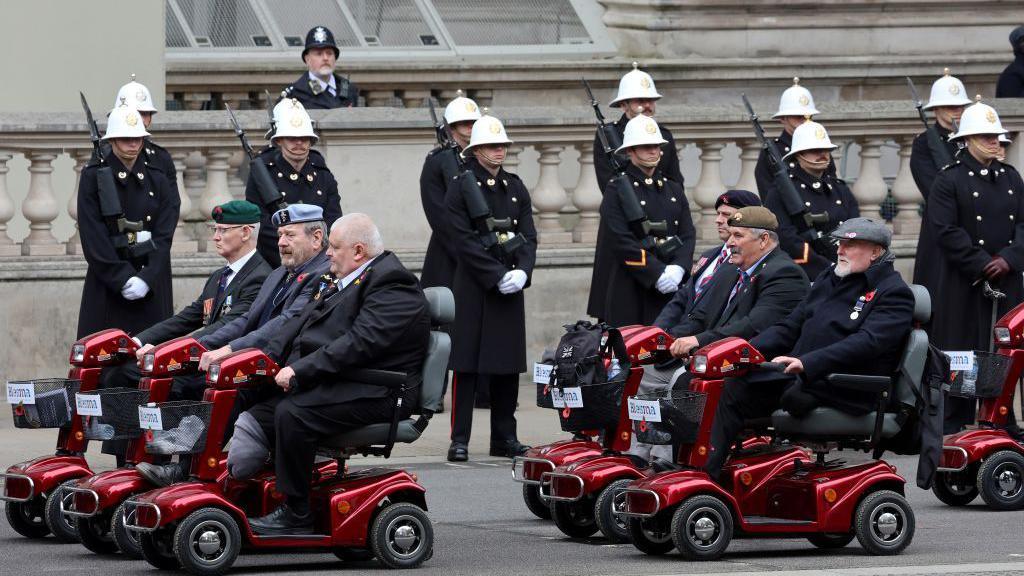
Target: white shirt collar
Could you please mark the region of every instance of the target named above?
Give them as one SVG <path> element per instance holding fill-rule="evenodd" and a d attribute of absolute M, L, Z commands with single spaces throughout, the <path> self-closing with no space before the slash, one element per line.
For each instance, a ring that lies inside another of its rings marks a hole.
<path fill-rule="evenodd" d="M 336 93 L 336 84 L 335 75 L 332 73 L 329 77 L 329 81 L 325 82 L 317 76 L 311 72 L 308 72 L 308 77 L 313 80 L 320 84 L 321 88 L 328 88 L 331 90 L 332 94 Z"/>
<path fill-rule="evenodd" d="M 374 257 L 363 264 L 355 270 L 344 277 L 340 280 L 341 286 L 341 290 L 345 288 L 353 281 L 361 275 L 365 270 L 377 257 Z"/>
<path fill-rule="evenodd" d="M 253 250 L 239 258 L 234 262 L 227 266 L 231 269 L 231 273 L 227 280 L 227 284 L 230 284 L 233 279 L 251 258 L 256 252 L 255 248 Z"/>

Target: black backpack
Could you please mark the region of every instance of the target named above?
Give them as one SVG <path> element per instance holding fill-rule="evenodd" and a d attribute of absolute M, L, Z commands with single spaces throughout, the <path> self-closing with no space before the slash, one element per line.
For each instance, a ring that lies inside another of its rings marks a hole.
<path fill-rule="evenodd" d="M 623 374 L 629 370 L 629 363 L 625 345 L 620 332 L 604 323 L 592 323 L 586 320 L 580 320 L 573 324 L 563 325 L 566 331 L 555 348 L 551 359 L 553 366 L 548 384 L 537 384 L 537 406 L 553 408 L 550 388 L 555 387 L 561 388 L 583 386 L 608 382 L 609 376 L 603 360 L 610 350 L 619 361 L 619 369 Z"/>

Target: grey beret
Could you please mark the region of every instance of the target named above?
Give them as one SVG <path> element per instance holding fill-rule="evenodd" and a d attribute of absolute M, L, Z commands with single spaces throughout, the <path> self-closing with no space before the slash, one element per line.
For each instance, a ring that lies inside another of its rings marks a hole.
<path fill-rule="evenodd" d="M 276 226 L 280 226 L 288 224 L 318 221 L 323 221 L 323 209 L 318 206 L 310 204 L 291 204 L 286 208 L 279 210 L 272 215 L 272 223 Z"/>
<path fill-rule="evenodd" d="M 891 237 L 891 232 L 885 224 L 874 220 L 862 217 L 857 217 L 845 221 L 830 234 L 832 238 L 840 240 L 862 240 L 874 243 L 886 248 L 890 247 Z"/>

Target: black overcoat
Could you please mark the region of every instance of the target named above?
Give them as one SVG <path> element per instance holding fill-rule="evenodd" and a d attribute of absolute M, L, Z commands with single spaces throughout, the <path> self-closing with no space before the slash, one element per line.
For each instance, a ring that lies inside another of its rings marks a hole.
<path fill-rule="evenodd" d="M 946 163 L 936 161 L 928 144 L 927 132 L 922 132 L 913 140 L 910 162 L 911 173 L 925 203 L 925 210 L 921 224 L 916 251 L 913 283 L 925 286 L 933 294 L 938 287 L 937 267 L 927 264 L 941 257 L 940 251 L 934 230 L 928 223 L 927 209 L 929 193 L 937 175 Z M 937 123 L 933 125 L 937 131 L 951 159 L 955 159 L 959 148 L 958 143 L 947 141 L 950 132 Z"/>
<path fill-rule="evenodd" d="M 451 288 L 457 260 L 456 250 L 450 236 L 449 214 L 445 202 L 448 182 L 454 174 L 448 175 L 443 174 L 442 165 L 443 155 L 449 153 L 437 147 L 426 156 L 420 177 L 420 191 L 423 210 L 431 230 L 420 278 L 422 287 L 442 286 Z"/>
<path fill-rule="evenodd" d="M 658 168 L 665 176 L 678 183 L 681 187 L 685 186 L 675 141 L 673 134 L 666 126 L 659 125 L 662 136 L 668 143 L 662 146 L 663 155 L 659 161 Z M 594 163 L 595 171 L 601 192 L 604 193 L 609 181 L 614 175 L 611 163 L 604 151 L 599 138 L 595 132 L 594 147 Z M 613 125 L 618 134 L 621 142 L 628 119 L 624 113 Z M 624 154 L 618 154 L 621 165 L 629 165 L 629 158 Z"/>

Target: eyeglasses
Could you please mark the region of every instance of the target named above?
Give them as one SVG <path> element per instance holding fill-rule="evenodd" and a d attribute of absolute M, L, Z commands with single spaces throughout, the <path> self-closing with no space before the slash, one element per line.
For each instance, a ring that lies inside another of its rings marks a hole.
<path fill-rule="evenodd" d="M 248 225 L 225 226 L 209 225 L 207 227 L 209 231 L 213 236 L 225 234 L 227 231 L 232 230 L 238 228 L 247 227 Z"/>

